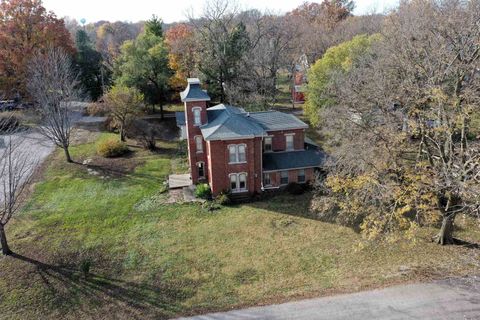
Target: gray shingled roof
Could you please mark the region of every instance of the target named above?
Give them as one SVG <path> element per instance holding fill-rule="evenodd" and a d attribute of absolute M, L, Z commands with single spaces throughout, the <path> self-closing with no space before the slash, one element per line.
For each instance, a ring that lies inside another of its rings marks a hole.
<path fill-rule="evenodd" d="M 267 135 L 267 131 L 298 129 L 309 128 L 306 124 L 293 115 L 275 111 L 257 112 L 247 113 L 242 108 L 221 104 L 207 109 L 208 119 L 209 123 L 201 128 L 205 140 L 213 140 L 232 139 L 250 137 L 263 136 Z"/>
<path fill-rule="evenodd" d="M 313 150 L 309 150 L 286 152 L 264 153 L 263 158 L 263 171 L 279 171 L 291 169 L 307 168 L 316 167 L 321 167 L 325 162 L 326 158 L 326 154 L 319 150 L 315 150 L 311 149 Z"/>
<path fill-rule="evenodd" d="M 201 89 L 200 83 L 199 79 L 193 78 L 191 78 L 186 81 L 188 81 L 188 85 L 185 91 L 181 92 L 180 94 L 181 100 L 182 102 L 195 101 L 211 101 L 210 97 L 207 92 Z"/>
<path fill-rule="evenodd" d="M 250 118 L 255 121 L 259 124 L 267 131 L 283 130 L 304 128 L 305 130 L 309 126 L 293 115 L 277 111 L 266 111 L 264 112 L 254 112 L 249 114 Z"/>
<path fill-rule="evenodd" d="M 201 127 L 202 134 L 205 140 L 239 139 L 241 138 L 261 136 L 265 135 L 263 128 L 256 123 L 248 120 L 245 112 L 241 109 L 236 107 L 225 105 L 218 105 L 207 110 L 209 123 Z"/>
<path fill-rule="evenodd" d="M 186 125 L 185 112 L 175 112 L 176 122 L 177 126 L 184 126 Z"/>
<path fill-rule="evenodd" d="M 268 131 L 299 129 L 309 128 L 306 124 L 293 115 L 275 111 L 257 112 L 247 113 L 244 109 L 224 104 L 221 104 L 207 109 L 207 113 L 208 123 L 200 127 L 205 140 L 221 140 L 247 138 L 253 137 L 266 136 Z M 185 125 L 185 114 L 178 112 L 176 114 L 178 126 Z"/>

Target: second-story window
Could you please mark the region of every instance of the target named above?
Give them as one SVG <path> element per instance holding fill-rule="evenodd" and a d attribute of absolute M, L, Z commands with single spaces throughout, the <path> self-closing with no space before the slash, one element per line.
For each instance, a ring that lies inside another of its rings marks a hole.
<path fill-rule="evenodd" d="M 294 136 L 290 134 L 289 134 L 285 136 L 286 138 L 286 149 L 287 151 L 291 151 L 294 150 Z"/>
<path fill-rule="evenodd" d="M 229 163 L 244 163 L 247 161 L 246 156 L 246 145 L 244 144 L 241 144 L 237 145 L 229 145 L 228 149 L 229 151 Z"/>
<path fill-rule="evenodd" d="M 201 108 L 193 108 L 194 121 L 194 125 L 198 126 L 201 125 Z"/>
<path fill-rule="evenodd" d="M 246 162 L 246 149 L 245 145 L 238 145 L 238 162 Z"/>
<path fill-rule="evenodd" d="M 201 136 L 196 136 L 195 138 L 196 148 L 196 152 L 199 153 L 203 153 L 203 140 Z"/>
<path fill-rule="evenodd" d="M 267 152 L 271 152 L 272 150 L 272 137 L 265 137 L 264 142 L 264 151 Z"/>

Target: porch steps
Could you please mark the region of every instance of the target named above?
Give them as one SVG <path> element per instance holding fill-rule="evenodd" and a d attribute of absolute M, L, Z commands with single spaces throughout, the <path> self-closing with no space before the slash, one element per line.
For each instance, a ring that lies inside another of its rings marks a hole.
<path fill-rule="evenodd" d="M 252 198 L 252 196 L 248 193 L 231 193 L 230 196 L 231 201 L 235 203 L 246 203 L 251 202 Z"/>

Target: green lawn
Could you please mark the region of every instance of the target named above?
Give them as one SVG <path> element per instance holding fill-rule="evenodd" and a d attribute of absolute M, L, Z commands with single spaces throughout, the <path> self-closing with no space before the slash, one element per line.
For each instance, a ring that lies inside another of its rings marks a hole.
<path fill-rule="evenodd" d="M 470 262 L 471 250 L 457 247 L 440 247 L 421 238 L 415 243 L 403 243 L 387 246 L 372 245 L 362 249 L 358 247 L 360 236 L 350 229 L 310 219 L 307 211 L 311 195 L 294 196 L 280 195 L 267 201 L 224 208 L 209 213 L 196 204 L 163 205 L 163 183 L 170 172 L 178 170 L 177 144 L 164 142 L 157 155 L 138 150 L 126 159 L 101 160 L 94 156 L 94 143 L 77 146 L 71 151 L 76 160 L 93 159 L 92 167 L 98 175 L 92 175 L 83 164 L 65 164 L 60 152 L 52 156 L 42 178 L 25 208 L 7 228 L 12 248 L 19 256 L 0 259 L 0 318 L 78 318 L 161 318 L 263 303 L 285 301 L 289 299 L 359 290 L 394 283 L 450 275 L 462 275 L 475 271 L 475 265 Z M 463 231 L 459 234 L 469 240 L 480 241 L 480 234 Z M 88 260 L 91 264 L 90 275 L 85 278 L 79 270 Z M 425 230 L 425 239 L 434 230 Z M 99 139 L 107 138 L 109 134 L 102 134 Z"/>

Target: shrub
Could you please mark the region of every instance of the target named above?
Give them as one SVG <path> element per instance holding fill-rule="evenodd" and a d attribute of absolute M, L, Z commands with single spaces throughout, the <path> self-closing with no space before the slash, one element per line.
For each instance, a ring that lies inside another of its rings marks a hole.
<path fill-rule="evenodd" d="M 87 278 L 90 272 L 92 262 L 88 259 L 82 259 L 80 263 L 80 264 L 79 268 L 83 275 L 85 279 Z"/>
<path fill-rule="evenodd" d="M 294 182 L 287 184 L 286 191 L 289 193 L 293 195 L 300 195 L 304 193 L 305 191 L 305 189 L 303 185 Z"/>
<path fill-rule="evenodd" d="M 129 151 L 127 146 L 124 142 L 119 141 L 115 138 L 111 138 L 100 142 L 97 146 L 97 153 L 103 157 L 108 158 L 119 157 L 125 154 Z"/>
<path fill-rule="evenodd" d="M 201 184 L 197 185 L 195 192 L 196 197 L 199 198 L 209 200 L 211 197 L 211 190 L 209 185 L 207 184 Z"/>
<path fill-rule="evenodd" d="M 92 116 L 99 116 L 99 117 L 107 115 L 109 111 L 104 103 L 100 102 L 93 102 L 87 105 L 86 111 L 87 115 Z"/>
<path fill-rule="evenodd" d="M 135 120 L 127 129 L 127 136 L 134 137 L 143 148 L 152 151 L 156 150 L 156 139 L 160 134 L 155 126 L 154 126 L 147 121 L 143 120 Z"/>
<path fill-rule="evenodd" d="M 215 202 L 210 201 L 206 201 L 206 202 L 202 204 L 202 209 L 207 212 L 211 212 L 222 209 L 221 208 L 221 206 Z"/>
<path fill-rule="evenodd" d="M 219 205 L 226 206 L 230 205 L 232 202 L 230 196 L 230 194 L 225 192 L 222 192 L 215 198 L 215 202 L 219 204 Z"/>

